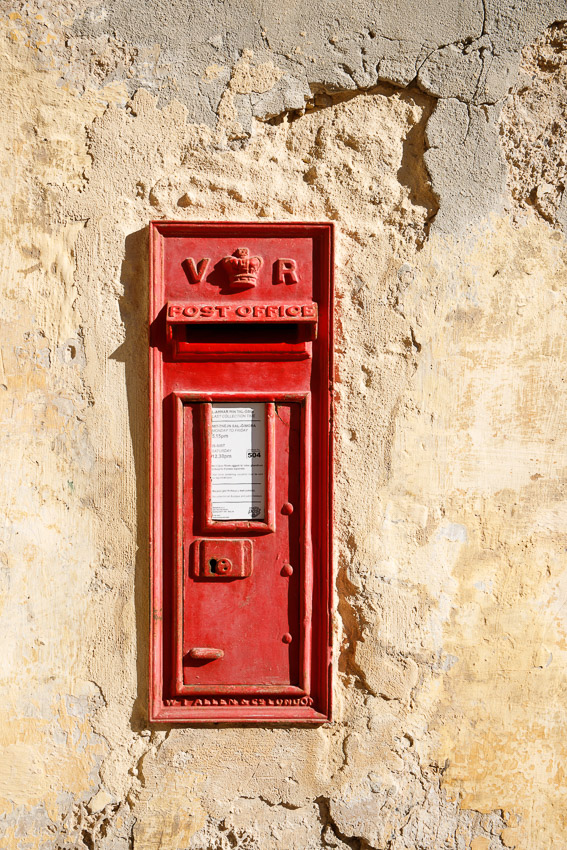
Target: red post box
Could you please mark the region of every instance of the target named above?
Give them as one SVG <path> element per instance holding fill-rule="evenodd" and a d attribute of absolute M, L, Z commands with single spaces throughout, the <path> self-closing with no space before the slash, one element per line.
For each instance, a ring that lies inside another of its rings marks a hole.
<path fill-rule="evenodd" d="M 151 278 L 150 308 L 151 534 L 151 614 L 150 721 L 173 723 L 240 722 L 320 724 L 331 717 L 331 552 L 332 490 L 331 416 L 333 315 L 333 231 L 330 223 L 224 223 L 157 221 L 150 224 Z"/>

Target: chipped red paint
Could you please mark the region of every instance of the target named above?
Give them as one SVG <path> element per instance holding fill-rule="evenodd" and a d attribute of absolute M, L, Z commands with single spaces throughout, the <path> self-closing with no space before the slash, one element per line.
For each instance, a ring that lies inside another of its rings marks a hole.
<path fill-rule="evenodd" d="M 150 224 L 151 282 L 150 302 L 151 458 L 151 596 L 150 721 L 162 723 L 322 723 L 331 717 L 331 631 L 332 455 L 331 451 L 333 302 L 333 229 L 330 223 L 221 223 L 157 221 Z M 212 403 L 262 403 L 265 414 L 265 507 L 255 520 L 221 520 L 213 518 L 211 486 Z"/>

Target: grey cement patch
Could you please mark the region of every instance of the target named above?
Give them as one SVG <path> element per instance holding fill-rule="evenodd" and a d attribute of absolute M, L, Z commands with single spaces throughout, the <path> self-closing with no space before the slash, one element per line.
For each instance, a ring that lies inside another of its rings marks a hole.
<path fill-rule="evenodd" d="M 233 68 L 245 50 L 253 50 L 253 64 L 272 62 L 284 73 L 275 87 L 264 93 L 240 95 L 234 100 L 244 139 L 250 134 L 252 116 L 262 121 L 304 107 L 314 93 L 367 89 L 382 81 L 405 87 L 413 81 L 424 91 L 443 102 L 432 118 L 436 141 L 427 156 L 427 167 L 441 207 L 433 228 L 442 233 L 459 233 L 493 210 L 501 209 L 505 183 L 503 163 L 497 143 L 498 108 L 480 109 L 500 102 L 516 84 L 521 48 L 555 20 L 567 16 L 566 0 L 522 0 L 467 0 L 379 2 L 334 0 L 323 5 L 293 4 L 284 9 L 274 0 L 265 3 L 215 2 L 204 4 L 188 0 L 175 0 L 166 6 L 157 0 L 137 4 L 118 0 L 111 3 L 88 8 L 75 23 L 76 38 L 90 42 L 106 35 L 136 50 L 124 79 L 131 93 L 141 86 L 158 95 L 162 104 L 175 97 L 188 108 L 188 121 L 215 126 L 219 104 Z M 462 108 L 444 104 L 445 99 L 459 102 Z"/>

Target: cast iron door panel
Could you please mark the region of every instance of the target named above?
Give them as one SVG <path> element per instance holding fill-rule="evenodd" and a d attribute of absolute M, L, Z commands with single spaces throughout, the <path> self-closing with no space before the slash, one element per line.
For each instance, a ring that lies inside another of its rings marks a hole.
<path fill-rule="evenodd" d="M 150 551 L 151 595 L 150 640 L 150 720 L 159 723 L 323 723 L 331 716 L 332 504 L 332 224 L 324 223 L 159 222 L 150 224 Z"/>
<path fill-rule="evenodd" d="M 300 629 L 301 533 L 301 510 L 299 486 L 301 413 L 301 404 L 276 403 L 274 416 L 275 470 L 275 503 L 279 508 L 275 532 L 251 537 L 246 541 L 251 549 L 249 575 L 240 575 L 238 543 L 231 535 L 203 540 L 198 518 L 189 509 L 185 498 L 184 525 L 185 550 L 188 554 L 185 575 L 183 609 L 183 683 L 203 693 L 203 684 L 216 692 L 221 688 L 230 693 L 242 685 L 299 686 L 301 637 Z M 184 491 L 202 497 L 195 485 L 203 462 L 199 452 L 194 452 L 193 421 L 202 415 L 202 403 L 184 405 Z M 223 653 L 216 661 L 203 661 L 193 650 L 198 648 L 216 649 Z M 293 505 L 292 514 L 281 514 L 283 505 Z"/>

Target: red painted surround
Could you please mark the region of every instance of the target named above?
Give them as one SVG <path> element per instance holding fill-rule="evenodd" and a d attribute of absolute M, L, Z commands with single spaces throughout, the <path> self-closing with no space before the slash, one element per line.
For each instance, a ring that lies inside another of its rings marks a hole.
<path fill-rule="evenodd" d="M 319 724 L 331 719 L 332 473 L 333 229 L 330 223 L 237 223 L 156 221 L 150 224 L 150 448 L 151 527 L 150 721 L 154 723 L 250 723 Z M 265 514 L 257 520 L 217 520 L 211 508 L 211 404 L 217 402 L 264 402 L 265 419 Z M 207 557 L 218 552 L 223 572 L 211 574 Z"/>

